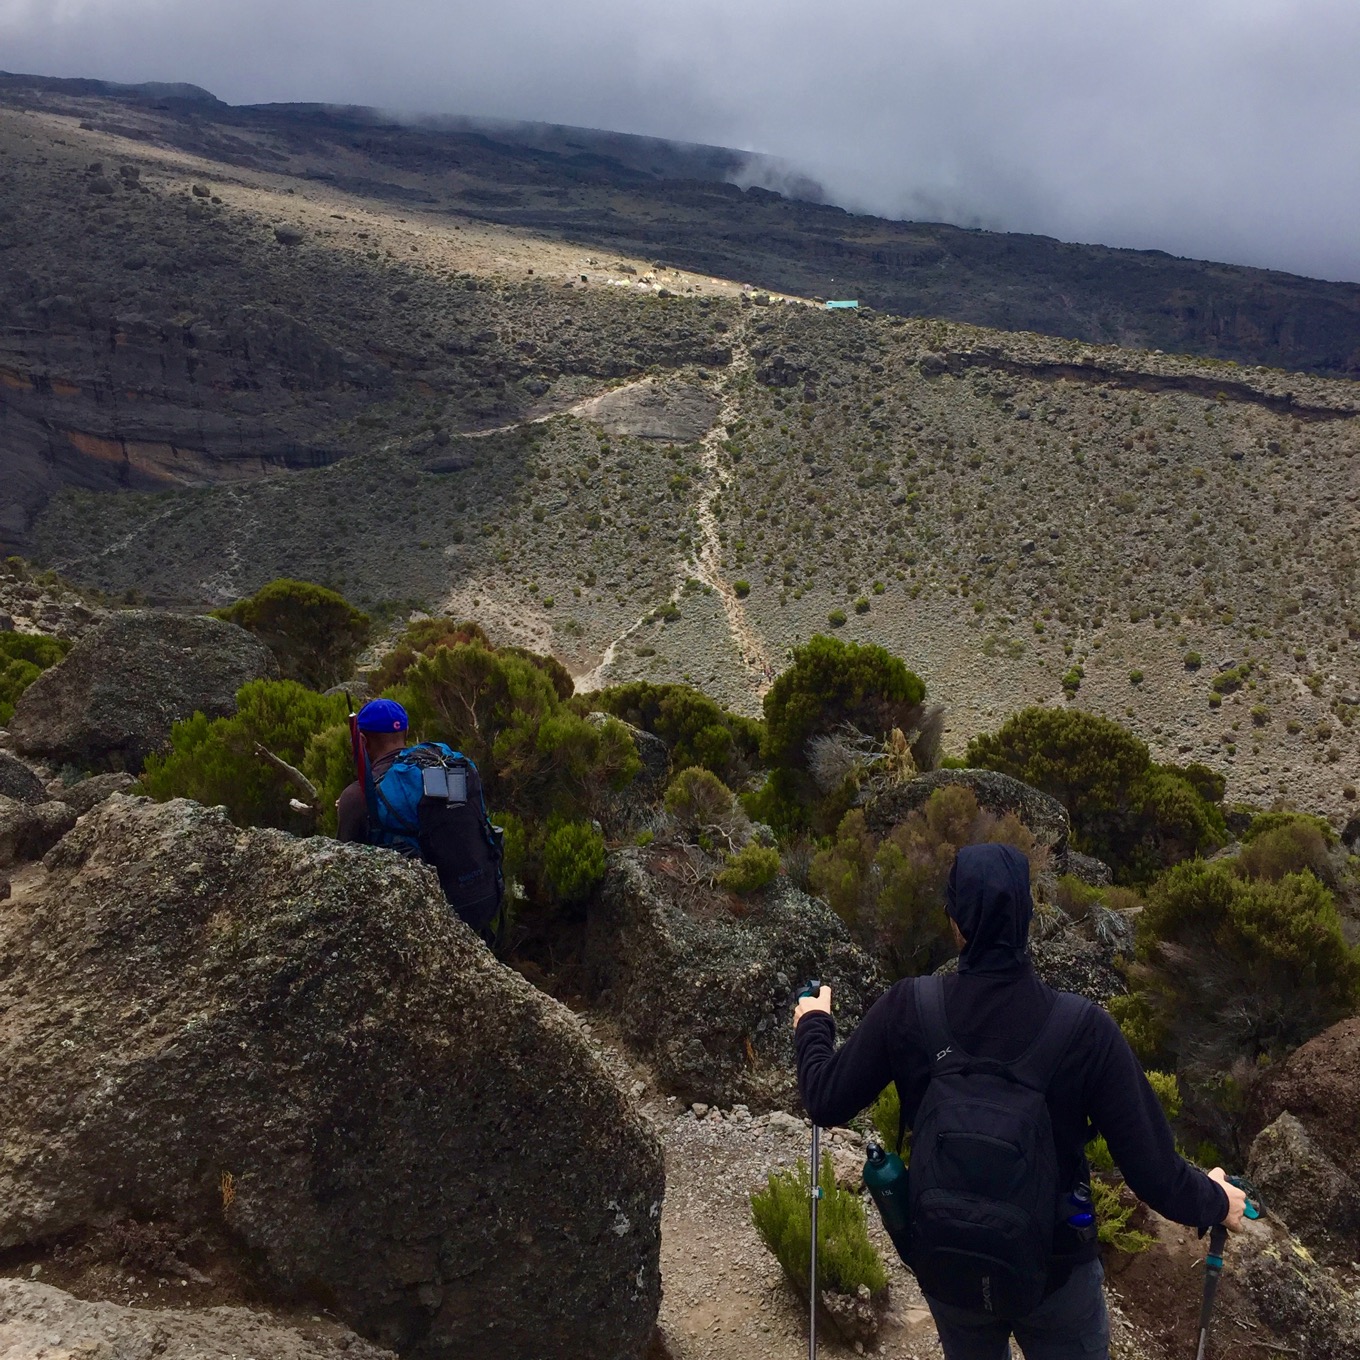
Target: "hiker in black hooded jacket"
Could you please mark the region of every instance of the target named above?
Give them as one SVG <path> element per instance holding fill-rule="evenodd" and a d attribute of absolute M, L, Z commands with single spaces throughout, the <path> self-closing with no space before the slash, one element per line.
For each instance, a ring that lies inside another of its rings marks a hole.
<path fill-rule="evenodd" d="M 1162 1216 L 1203 1231 L 1220 1222 L 1239 1228 L 1245 1196 L 1217 1168 L 1206 1176 L 1176 1153 L 1172 1132 L 1138 1061 L 1106 1010 L 1090 1004 L 1085 1022 L 1073 1036 L 1047 1093 L 1061 1187 L 1088 1180 L 1084 1144 L 1099 1132 L 1133 1192 Z M 971 1056 L 1012 1062 L 1033 1043 L 1059 995 L 1038 977 L 1028 956 L 1028 930 L 1033 909 L 1027 859 L 1011 846 L 988 844 L 960 849 L 948 880 L 947 908 L 960 949 L 957 973 L 945 979 L 945 1009 L 952 1040 Z M 910 1128 L 929 1080 L 929 1061 L 915 1006 L 914 979 L 905 979 L 881 997 L 838 1051 L 829 988 L 800 1002 L 795 1015 L 799 1086 L 806 1109 L 818 1126 L 842 1126 L 894 1081 Z M 1037 1310 L 1013 1326 L 929 1299 L 947 1360 L 1004 1360 L 1012 1330 L 1028 1360 L 1107 1356 L 1108 1327 L 1097 1248 L 1060 1221 L 1056 1228 L 1046 1296 Z"/>

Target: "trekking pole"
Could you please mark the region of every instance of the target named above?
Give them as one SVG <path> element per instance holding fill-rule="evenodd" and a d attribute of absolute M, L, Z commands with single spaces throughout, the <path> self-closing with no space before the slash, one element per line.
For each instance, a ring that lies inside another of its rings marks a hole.
<path fill-rule="evenodd" d="M 819 1180 L 820 1150 L 820 1129 L 814 1121 L 811 1134 L 811 1241 L 810 1264 L 810 1313 L 809 1360 L 816 1360 L 817 1350 L 816 1332 L 817 1314 L 817 1258 L 818 1210 L 821 1191 Z"/>
<path fill-rule="evenodd" d="M 820 1159 L 820 1129 L 814 1120 L 811 1132 L 810 1205 L 811 1236 L 810 1241 L 810 1266 L 809 1285 L 810 1301 L 809 1360 L 816 1360 L 817 1350 L 816 1332 L 817 1318 L 817 1260 L 818 1238 L 818 1212 L 821 1190 L 819 1181 Z M 798 999 L 818 996 L 823 983 L 818 979 L 810 980 L 798 994 Z"/>
<path fill-rule="evenodd" d="M 1205 1259 L 1205 1277 L 1196 1360 L 1206 1360 L 1208 1338 L 1211 1318 L 1217 1289 L 1224 1265 L 1224 1253 L 1227 1237 L 1226 1225 L 1218 1224 L 1211 1228 L 1208 1248 Z M 1249 1197 L 1244 1208 L 1244 1217 L 1254 1220 L 1260 1217 L 1260 1208 Z M 1240 1189 L 1248 1189 L 1238 1177 L 1230 1177 L 1229 1181 Z"/>

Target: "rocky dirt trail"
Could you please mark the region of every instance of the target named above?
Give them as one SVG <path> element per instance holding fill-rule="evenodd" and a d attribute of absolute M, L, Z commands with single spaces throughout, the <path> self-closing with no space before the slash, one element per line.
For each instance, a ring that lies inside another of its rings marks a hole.
<path fill-rule="evenodd" d="M 658 1326 L 665 1350 L 654 1351 L 653 1360 L 801 1360 L 808 1350 L 808 1310 L 758 1236 L 751 1221 L 749 1194 L 764 1185 L 770 1172 L 809 1159 L 810 1123 L 785 1111 L 752 1114 L 743 1104 L 726 1111 L 701 1105 L 689 1106 L 657 1092 L 651 1071 L 625 1048 L 608 1017 L 582 1012 L 576 1019 L 600 1056 L 638 1100 L 664 1144 L 667 1183 L 662 1215 L 661 1263 L 663 1295 Z M 891 1300 L 875 1353 L 882 1360 L 939 1360 L 944 1355 L 925 1302 L 911 1274 L 902 1266 L 872 1207 L 867 1205 L 870 1232 L 889 1270 Z M 1117 1296 L 1111 1296 L 1112 1354 L 1118 1360 L 1163 1360 L 1164 1351 L 1124 1313 Z M 856 1182 L 864 1159 L 864 1138 L 850 1129 L 823 1131 L 823 1149 L 831 1153 L 842 1185 Z M 819 1328 L 819 1352 L 832 1359 L 864 1353 L 845 1343 L 827 1325 Z"/>

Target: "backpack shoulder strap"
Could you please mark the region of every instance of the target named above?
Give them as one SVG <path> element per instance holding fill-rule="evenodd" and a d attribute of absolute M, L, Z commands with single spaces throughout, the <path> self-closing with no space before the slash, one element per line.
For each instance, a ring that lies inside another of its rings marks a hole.
<path fill-rule="evenodd" d="M 969 1056 L 956 1045 L 949 1027 L 945 1006 L 944 979 L 940 974 L 917 978 L 914 988 L 918 1021 L 927 1053 L 929 1069 L 932 1077 L 945 1070 L 963 1066 Z"/>
<path fill-rule="evenodd" d="M 1087 1017 L 1092 1003 L 1085 998 L 1072 993 L 1057 992 L 1055 1005 L 1031 1046 L 1010 1065 L 1013 1078 L 1038 1092 L 1046 1092 L 1078 1029 Z"/>

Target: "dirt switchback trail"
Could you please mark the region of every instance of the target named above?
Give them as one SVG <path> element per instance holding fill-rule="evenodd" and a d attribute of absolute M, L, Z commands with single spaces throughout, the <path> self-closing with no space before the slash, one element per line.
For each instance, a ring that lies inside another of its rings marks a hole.
<path fill-rule="evenodd" d="M 724 446 L 738 407 L 737 379 L 752 363 L 742 331 L 732 336 L 733 359 L 726 375 L 718 415 L 700 442 L 700 463 L 705 477 L 693 509 L 701 538 L 696 553 L 677 564 L 677 578 L 669 600 L 679 602 L 687 579 L 693 577 L 715 592 L 722 602 L 727 623 L 755 697 L 762 697 L 775 677 L 776 665 L 766 642 L 750 622 L 741 599 L 722 571 L 722 547 L 714 504 L 733 481 Z M 608 683 L 608 672 L 621 646 L 653 616 L 650 608 L 610 642 L 597 665 L 576 680 L 577 692 L 588 692 Z M 598 398 L 579 402 L 570 412 L 587 414 Z"/>
<path fill-rule="evenodd" d="M 734 337 L 732 363 L 728 370 L 722 404 L 718 418 L 701 443 L 701 461 L 708 478 L 695 509 L 702 537 L 695 563 L 697 577 L 717 592 L 722 600 L 729 628 L 743 662 L 752 675 L 757 696 L 762 698 L 775 676 L 774 661 L 764 639 L 750 623 L 744 606 L 733 586 L 721 573 L 722 553 L 717 520 L 713 510 L 714 501 L 731 486 L 732 474 L 724 447 L 737 407 L 737 378 L 753 364 L 745 342 L 745 327 Z"/>

